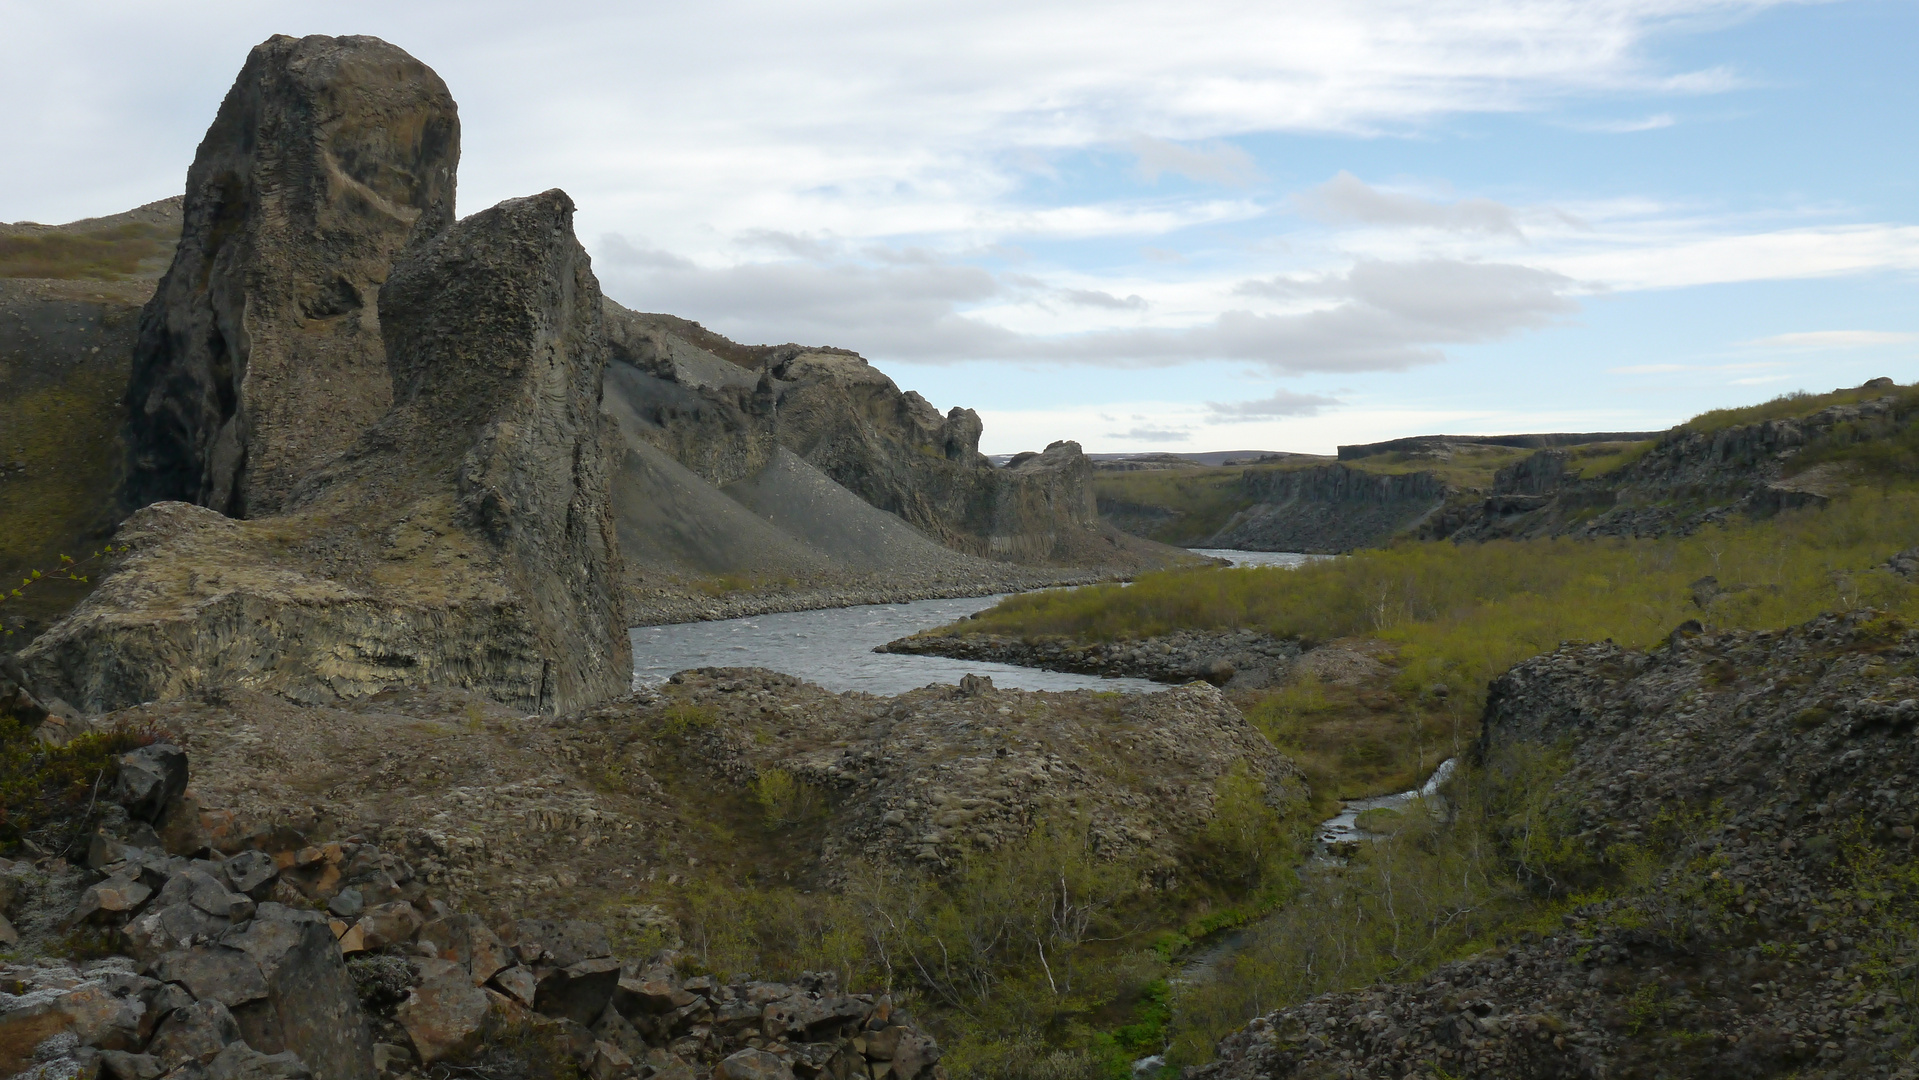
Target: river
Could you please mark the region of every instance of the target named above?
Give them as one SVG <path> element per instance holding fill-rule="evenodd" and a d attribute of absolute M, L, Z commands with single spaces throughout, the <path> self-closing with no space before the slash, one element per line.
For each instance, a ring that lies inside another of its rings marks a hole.
<path fill-rule="evenodd" d="M 1166 686 L 1138 678 L 1107 678 L 1001 664 L 873 652 L 876 647 L 916 632 L 948 624 L 997 604 L 1005 595 L 857 606 L 638 628 L 630 630 L 634 661 L 634 686 L 657 684 L 680 670 L 705 666 L 758 667 L 796 676 L 836 692 L 857 690 L 878 695 L 894 695 L 934 683 L 956 684 L 964 674 L 987 675 L 1001 688 L 1060 691 L 1082 689 L 1150 693 Z M 1195 549 L 1199 554 L 1228 558 L 1236 566 L 1297 566 L 1318 556 L 1285 553 Z"/>
<path fill-rule="evenodd" d="M 836 692 L 856 690 L 878 695 L 895 695 L 933 683 L 956 684 L 964 674 L 988 675 L 999 688 L 1057 691 L 1083 689 L 1149 693 L 1166 687 L 1138 678 L 1105 678 L 1001 664 L 874 652 L 875 647 L 919 631 L 945 625 L 997 604 L 1003 595 L 792 612 L 733 619 L 632 629 L 636 686 L 659 683 L 677 671 L 702 666 L 759 667 L 795 676 Z"/>

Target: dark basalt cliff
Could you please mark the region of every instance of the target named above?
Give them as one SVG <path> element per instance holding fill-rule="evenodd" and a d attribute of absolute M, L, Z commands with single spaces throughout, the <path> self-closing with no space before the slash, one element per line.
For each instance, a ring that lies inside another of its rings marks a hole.
<path fill-rule="evenodd" d="M 433 71 L 393 45 L 372 37 L 274 37 L 253 50 L 200 146 L 187 178 L 184 228 L 172 267 L 144 311 L 128 391 L 129 509 L 166 499 L 189 501 L 238 517 L 275 513 L 304 473 L 345 450 L 390 404 L 392 396 L 375 298 L 393 257 L 409 242 L 443 231 L 452 221 L 460 132 L 453 98 Z"/>
<path fill-rule="evenodd" d="M 1431 473 L 1417 472 L 1392 475 L 1369 473 L 1336 464 L 1291 471 L 1249 471 L 1241 476 L 1241 490 L 1254 505 L 1235 514 L 1221 530 L 1198 546 L 1206 547 L 1322 553 L 1339 552 L 1375 544 L 1414 525 L 1444 504 L 1447 486 Z"/>
<path fill-rule="evenodd" d="M 1566 450 L 1545 449 L 1499 472 L 1489 496 L 1452 504 L 1429 520 L 1421 534 L 1464 540 L 1543 536 L 1654 536 L 1685 534 L 1736 515 L 1761 516 L 1794 507 L 1820 505 L 1849 485 L 1851 469 L 1837 460 L 1797 469 L 1795 459 L 1810 451 L 1839 449 L 1896 438 L 1919 412 L 1919 401 L 1899 392 L 1889 379 L 1876 381 L 1886 394 L 1855 403 L 1834 405 L 1803 417 L 1766 420 L 1703 433 L 1681 425 L 1665 433 L 1641 457 L 1603 475 L 1584 478 L 1569 468 Z"/>

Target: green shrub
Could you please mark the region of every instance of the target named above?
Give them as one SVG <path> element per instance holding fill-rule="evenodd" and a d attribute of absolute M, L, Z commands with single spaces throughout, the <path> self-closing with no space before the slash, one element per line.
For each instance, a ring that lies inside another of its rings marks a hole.
<path fill-rule="evenodd" d="M 27 724 L 10 713 L 0 712 L 0 852 L 11 853 L 26 839 L 55 854 L 71 854 L 97 819 L 100 794 L 110 791 L 118 771 L 118 756 L 137 747 L 153 743 L 162 735 L 157 729 L 120 726 L 106 732 L 83 734 L 58 747 L 42 743 Z"/>

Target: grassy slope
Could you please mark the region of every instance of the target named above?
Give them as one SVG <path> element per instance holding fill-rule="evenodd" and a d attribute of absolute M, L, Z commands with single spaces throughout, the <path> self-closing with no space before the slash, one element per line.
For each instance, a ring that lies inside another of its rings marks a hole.
<path fill-rule="evenodd" d="M 137 276 L 155 261 L 169 258 L 179 235 L 178 227 L 146 222 L 127 221 L 80 230 L 10 231 L 0 235 L 0 277 L 78 280 L 124 280 Z"/>
<path fill-rule="evenodd" d="M 54 621 L 86 595 L 91 584 L 48 576 L 21 587 L 35 569 L 51 575 L 64 555 L 83 560 L 104 542 L 112 526 L 111 497 L 123 451 L 119 441 L 126 373 L 123 362 L 79 364 L 64 380 L 39 384 L 0 403 L 0 466 L 23 464 L 0 487 L 0 576 L 9 592 L 18 586 L 21 594 L 0 602 L 0 648 L 19 648 L 21 640 Z M 0 226 L 0 278 L 70 281 L 132 282 L 129 289 L 156 278 L 167 266 L 179 234 L 179 224 L 145 207 L 119 218 L 57 227 Z"/>

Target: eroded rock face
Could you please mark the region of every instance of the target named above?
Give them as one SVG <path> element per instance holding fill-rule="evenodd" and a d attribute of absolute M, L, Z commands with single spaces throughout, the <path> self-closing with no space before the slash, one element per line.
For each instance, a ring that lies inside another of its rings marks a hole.
<path fill-rule="evenodd" d="M 410 242 L 438 234 L 452 222 L 460 133 L 455 103 L 437 74 L 402 50 L 374 37 L 277 36 L 254 48 L 200 147 L 187 178 L 184 231 L 171 268 L 143 312 L 128 400 L 129 473 L 124 494 L 131 508 L 166 499 L 194 502 L 235 517 L 277 513 L 301 475 L 343 451 L 386 410 L 393 397 L 376 300 L 392 259 Z"/>
<path fill-rule="evenodd" d="M 306 480 L 282 516 L 243 522 L 173 501 L 135 513 L 117 539 L 134 551 L 81 607 L 34 643 L 21 658 L 33 676 L 83 708 L 100 711 L 224 684 L 258 688 L 306 702 L 338 701 L 397 687 L 461 687 L 525 709 L 565 711 L 624 690 L 630 671 L 629 645 L 614 597 L 619 558 L 607 507 L 608 443 L 597 404 L 604 354 L 598 284 L 572 231 L 573 203 L 563 192 L 552 191 L 475 214 L 401 259 L 382 298 L 396 402 L 350 451 Z"/>
<path fill-rule="evenodd" d="M 957 407 L 943 415 L 917 393 L 903 390 L 856 353 L 832 348 L 739 345 L 684 319 L 632 312 L 610 303 L 607 316 L 613 357 L 608 376 L 608 402 L 626 417 L 633 437 L 669 455 L 709 484 L 724 487 L 751 483 L 779 466 L 782 449 L 868 504 L 903 520 L 948 549 L 991 560 L 1031 565 L 1144 568 L 1175 562 L 1178 554 L 1121 534 L 1100 522 L 1093 493 L 1091 465 L 1074 442 L 1058 442 L 997 468 L 977 449 L 983 426 L 975 411 Z"/>

